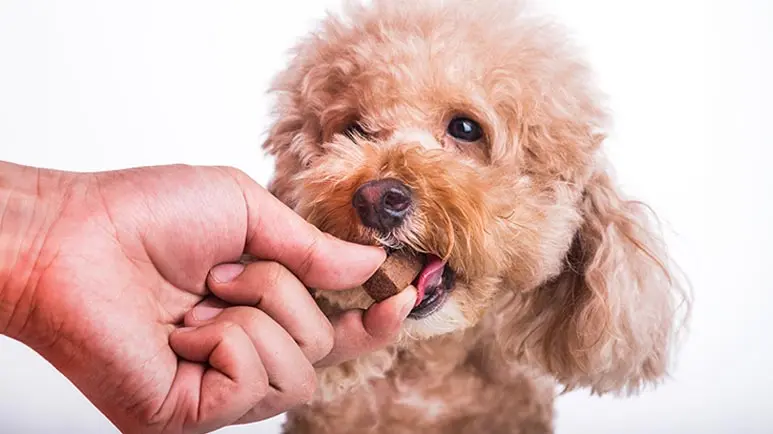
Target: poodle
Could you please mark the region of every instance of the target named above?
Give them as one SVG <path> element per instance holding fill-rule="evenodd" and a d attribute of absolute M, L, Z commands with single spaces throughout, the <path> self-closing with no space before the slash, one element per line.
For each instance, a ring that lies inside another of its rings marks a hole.
<path fill-rule="evenodd" d="M 272 193 L 319 229 L 346 240 L 411 251 L 425 258 L 416 289 L 421 299 L 408 318 L 395 345 L 317 372 L 318 387 L 313 400 L 287 413 L 285 433 L 316 433 L 548 433 L 554 430 L 553 399 L 564 391 L 587 387 L 594 394 L 632 395 L 665 379 L 684 323 L 678 311 L 689 299 L 661 240 L 654 213 L 644 204 L 624 198 L 601 151 L 610 123 L 588 69 L 560 27 L 531 13 L 523 0 L 375 0 L 368 4 L 348 3 L 341 14 L 326 17 L 319 28 L 295 47 L 290 63 L 274 80 L 275 116 L 262 149 L 274 159 L 276 171 L 268 186 Z M 313 293 L 328 315 L 341 309 L 366 308 L 374 302 L 361 287 L 343 291 Z"/>

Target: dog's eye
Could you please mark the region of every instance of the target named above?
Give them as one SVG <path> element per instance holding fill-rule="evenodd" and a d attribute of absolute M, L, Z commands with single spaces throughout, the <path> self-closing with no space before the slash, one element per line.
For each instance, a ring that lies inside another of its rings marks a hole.
<path fill-rule="evenodd" d="M 474 142 L 480 140 L 483 135 L 482 129 L 478 123 L 467 118 L 458 117 L 451 120 L 447 128 L 447 133 L 456 139 L 468 142 Z"/>
<path fill-rule="evenodd" d="M 358 122 L 354 122 L 349 124 L 344 131 L 344 134 L 348 137 L 353 140 L 357 137 L 364 138 L 368 137 L 367 133 Z"/>

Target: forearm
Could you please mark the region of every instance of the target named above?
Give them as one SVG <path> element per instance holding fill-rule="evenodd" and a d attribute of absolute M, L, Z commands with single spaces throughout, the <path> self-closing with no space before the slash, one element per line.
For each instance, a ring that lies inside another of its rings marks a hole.
<path fill-rule="evenodd" d="M 0 334 L 14 336 L 23 325 L 31 302 L 30 297 L 34 290 L 37 272 L 41 269 L 41 257 L 48 233 L 51 229 L 65 200 L 63 192 L 69 176 L 61 172 L 43 170 L 0 161 Z"/>

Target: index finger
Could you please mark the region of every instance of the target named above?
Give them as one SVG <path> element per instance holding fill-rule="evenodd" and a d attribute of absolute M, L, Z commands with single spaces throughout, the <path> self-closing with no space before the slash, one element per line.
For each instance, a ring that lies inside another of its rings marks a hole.
<path fill-rule="evenodd" d="M 246 240 L 246 253 L 260 259 L 274 261 L 280 263 L 295 274 L 306 286 L 322 290 L 350 289 L 361 285 L 374 273 L 386 258 L 386 254 L 383 249 L 373 246 L 368 246 L 347 242 L 322 232 L 302 218 L 278 199 L 243 173 L 237 172 L 235 178 L 243 191 L 248 214 Z"/>

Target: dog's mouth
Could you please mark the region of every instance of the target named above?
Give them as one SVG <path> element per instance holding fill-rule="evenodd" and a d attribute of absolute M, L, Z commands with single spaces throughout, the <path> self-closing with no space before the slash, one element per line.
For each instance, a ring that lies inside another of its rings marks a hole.
<path fill-rule="evenodd" d="M 453 269 L 437 256 L 429 254 L 424 255 L 424 266 L 417 277 L 412 284 L 417 290 L 417 304 L 409 314 L 409 318 L 416 319 L 420 319 L 431 315 L 440 309 L 448 298 L 449 294 L 454 288 L 456 274 Z"/>

